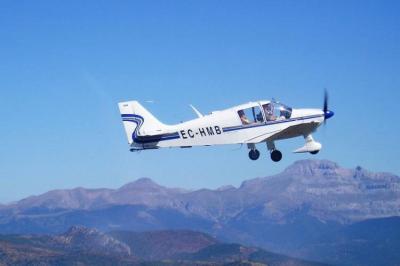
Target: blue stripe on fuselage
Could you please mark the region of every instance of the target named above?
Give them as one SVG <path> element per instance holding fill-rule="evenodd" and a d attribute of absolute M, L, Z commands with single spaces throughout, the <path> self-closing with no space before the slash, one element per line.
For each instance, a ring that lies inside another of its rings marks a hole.
<path fill-rule="evenodd" d="M 178 132 L 172 133 L 162 134 L 154 136 L 138 136 L 138 132 L 140 128 L 144 121 L 143 117 L 139 116 L 140 115 L 128 114 L 121 114 L 121 116 L 125 122 L 132 122 L 137 124 L 137 128 L 135 130 L 132 134 L 132 138 L 135 143 L 139 143 L 140 144 L 157 142 L 162 141 L 175 139 L 179 139 L 180 137 Z"/>

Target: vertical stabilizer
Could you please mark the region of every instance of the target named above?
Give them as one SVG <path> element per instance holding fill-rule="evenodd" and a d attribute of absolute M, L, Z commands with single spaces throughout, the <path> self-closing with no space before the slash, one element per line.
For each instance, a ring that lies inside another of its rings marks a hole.
<path fill-rule="evenodd" d="M 152 135 L 159 134 L 165 130 L 166 125 L 162 123 L 156 118 L 137 101 L 119 102 L 119 108 L 123 122 L 126 135 L 127 135 L 128 143 L 131 144 L 135 141 L 135 138 L 139 135 Z"/>

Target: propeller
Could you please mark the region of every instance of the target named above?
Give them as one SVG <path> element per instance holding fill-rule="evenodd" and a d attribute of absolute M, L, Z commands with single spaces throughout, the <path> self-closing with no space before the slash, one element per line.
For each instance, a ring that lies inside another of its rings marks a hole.
<path fill-rule="evenodd" d="M 328 110 L 328 96 L 329 98 L 327 90 L 325 88 L 324 95 L 324 101 L 323 110 L 325 114 Z"/>
<path fill-rule="evenodd" d="M 324 124 L 326 124 L 326 120 L 330 118 L 334 115 L 334 112 L 329 110 L 328 107 L 328 102 L 329 98 L 327 90 L 325 88 L 324 96 L 324 100 L 323 109 L 324 115 L 325 121 L 324 119 Z"/>

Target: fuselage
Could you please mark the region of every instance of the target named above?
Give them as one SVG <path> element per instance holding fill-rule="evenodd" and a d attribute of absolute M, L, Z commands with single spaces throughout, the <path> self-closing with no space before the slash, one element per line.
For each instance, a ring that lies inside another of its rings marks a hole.
<path fill-rule="evenodd" d="M 163 133 L 156 135 L 147 136 L 145 131 L 138 127 L 136 137 L 131 145 L 132 149 L 150 149 L 166 147 L 183 147 L 234 144 L 245 143 L 250 144 L 254 144 L 267 141 L 272 141 L 300 136 L 305 136 L 313 132 L 324 120 L 324 111 L 317 109 L 292 109 L 282 104 L 271 101 L 259 101 L 257 102 L 251 102 L 220 111 L 214 111 L 207 115 L 191 120 L 174 125 L 168 125 L 163 129 Z"/>

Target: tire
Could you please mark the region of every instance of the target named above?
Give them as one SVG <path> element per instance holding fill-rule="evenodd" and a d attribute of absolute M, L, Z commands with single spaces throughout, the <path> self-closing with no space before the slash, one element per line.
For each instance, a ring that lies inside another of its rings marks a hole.
<path fill-rule="evenodd" d="M 282 158 L 282 153 L 278 150 L 273 150 L 271 153 L 271 157 L 272 161 L 277 162 L 279 162 Z"/>
<path fill-rule="evenodd" d="M 252 160 L 257 160 L 260 156 L 260 152 L 256 149 L 254 150 L 250 150 L 249 153 L 249 158 Z"/>

